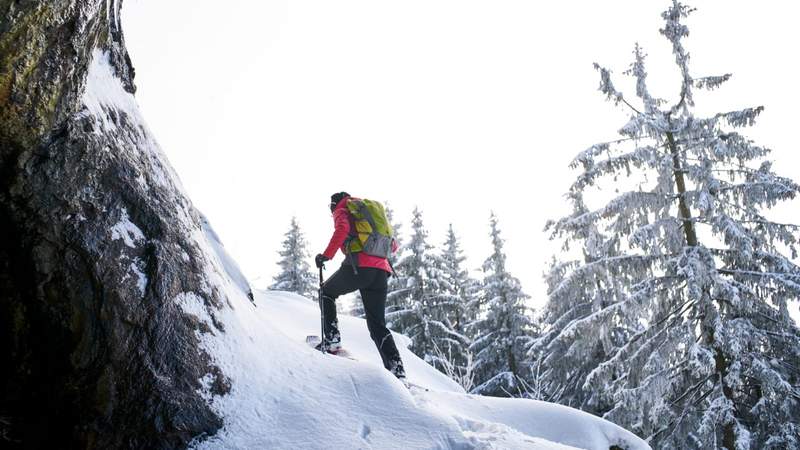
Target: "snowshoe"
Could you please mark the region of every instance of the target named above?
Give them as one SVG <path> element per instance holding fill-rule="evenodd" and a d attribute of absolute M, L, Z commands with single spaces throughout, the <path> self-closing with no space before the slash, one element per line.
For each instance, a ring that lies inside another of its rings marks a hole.
<path fill-rule="evenodd" d="M 314 335 L 310 335 L 306 337 L 306 343 L 310 346 L 314 348 L 319 351 L 324 351 L 326 353 L 351 359 L 353 359 L 347 351 L 342 347 L 341 342 L 331 342 L 325 343 L 326 347 L 323 350 L 323 343 L 319 336 Z"/>
<path fill-rule="evenodd" d="M 313 347 L 319 351 L 324 351 L 328 353 L 335 354 L 339 353 L 342 349 L 341 343 L 328 343 L 324 349 L 323 348 L 324 343 L 320 342 Z"/>

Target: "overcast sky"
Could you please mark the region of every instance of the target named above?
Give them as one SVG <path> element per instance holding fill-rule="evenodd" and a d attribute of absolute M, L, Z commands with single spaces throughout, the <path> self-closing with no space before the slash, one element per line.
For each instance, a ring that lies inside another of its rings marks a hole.
<path fill-rule="evenodd" d="M 311 255 L 323 250 L 333 226 L 327 206 L 331 192 L 345 190 L 357 196 L 389 201 L 408 233 L 411 209 L 420 206 L 433 245 L 440 244 L 451 221 L 468 255 L 470 268 L 477 268 L 489 252 L 488 219 L 490 208 L 498 214 L 508 254 L 508 267 L 538 305 L 545 300 L 541 276 L 555 248 L 542 231 L 545 221 L 568 213 L 563 195 L 575 174 L 566 167 L 575 154 L 596 142 L 613 139 L 627 114 L 602 100 L 593 61 L 609 67 L 618 75 L 618 87 L 631 88 L 619 75 L 629 64 L 634 43 L 638 41 L 648 54 L 649 83 L 657 95 L 673 99 L 680 88 L 667 41 L 657 33 L 667 1 L 640 0 L 534 1 L 284 1 L 126 0 L 122 18 L 127 42 L 136 71 L 137 98 L 146 119 L 195 203 L 209 218 L 228 249 L 257 287 L 265 286 L 276 272 L 277 251 L 292 215 L 297 216 L 309 240 Z M 711 112 L 763 105 L 767 108 L 750 136 L 772 149 L 776 172 L 800 180 L 796 106 L 800 98 L 796 60 L 800 35 L 798 2 L 699 0 L 691 3 L 699 9 L 688 22 L 692 33 L 686 43 L 695 75 L 735 74 L 722 89 L 696 98 L 700 111 Z M 800 223 L 799 201 L 776 212 L 780 218 Z"/>

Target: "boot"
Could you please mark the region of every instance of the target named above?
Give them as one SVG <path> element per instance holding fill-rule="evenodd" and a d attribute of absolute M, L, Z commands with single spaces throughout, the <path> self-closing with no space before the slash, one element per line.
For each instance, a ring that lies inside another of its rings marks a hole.
<path fill-rule="evenodd" d="M 323 347 L 326 353 L 336 354 L 341 351 L 342 348 L 340 340 L 336 341 L 324 341 L 316 345 L 315 349 L 319 351 L 323 351 Z"/>
<path fill-rule="evenodd" d="M 388 370 L 395 376 L 402 381 L 405 381 L 406 377 L 405 370 L 402 361 L 398 359 L 399 360 L 394 360 L 390 361 Z"/>

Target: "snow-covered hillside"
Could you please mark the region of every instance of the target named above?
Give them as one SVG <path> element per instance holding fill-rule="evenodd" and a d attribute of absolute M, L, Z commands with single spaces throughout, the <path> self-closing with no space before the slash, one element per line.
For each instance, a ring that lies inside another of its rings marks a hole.
<path fill-rule="evenodd" d="M 214 332 L 200 334 L 205 348 L 231 383 L 231 393 L 221 396 L 211 395 L 210 381 L 204 394 L 224 421 L 224 428 L 214 436 L 194 446 L 203 449 L 233 448 L 340 449 L 370 448 L 391 449 L 553 449 L 579 448 L 608 450 L 611 445 L 637 450 L 649 448 L 643 441 L 624 429 L 591 415 L 563 406 L 529 400 L 481 397 L 467 394 L 456 384 L 405 349 L 401 348 L 410 382 L 421 387 L 407 389 L 383 367 L 362 319 L 340 316 L 343 343 L 354 359 L 322 354 L 305 345 L 305 335 L 318 334 L 319 312 L 316 301 L 285 292 L 255 292 L 255 307 L 242 291 L 217 267 L 209 271 L 210 281 L 225 290 L 230 304 L 211 315 L 190 296 L 181 297 L 180 303 L 185 312 L 194 315 Z M 407 341 L 404 336 L 395 336 L 402 348 Z M 211 257 L 219 255 L 221 247 L 208 252 Z"/>

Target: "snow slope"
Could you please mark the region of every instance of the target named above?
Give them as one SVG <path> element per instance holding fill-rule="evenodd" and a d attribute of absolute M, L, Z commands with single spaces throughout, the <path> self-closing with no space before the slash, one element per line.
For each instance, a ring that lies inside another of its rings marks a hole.
<path fill-rule="evenodd" d="M 594 416 L 562 406 L 529 400 L 489 398 L 465 394 L 459 386 L 405 349 L 406 338 L 396 334 L 411 382 L 430 389 L 406 388 L 383 368 L 362 319 L 346 316 L 339 317 L 343 342 L 355 360 L 321 354 L 305 344 L 305 335 L 319 333 L 319 311 L 315 301 L 285 292 L 256 292 L 256 306 L 251 304 L 235 283 L 222 279 L 224 271 L 209 270 L 209 280 L 227 293 L 229 305 L 213 313 L 214 319 L 185 295 L 177 302 L 184 310 L 206 323 L 213 332 L 200 335 L 204 347 L 231 381 L 231 393 L 223 396 L 211 396 L 209 388 L 210 376 L 202 392 L 225 421 L 225 427 L 216 435 L 193 446 L 199 449 L 371 449 L 558 449 L 579 448 L 607 450 L 612 443 L 628 449 L 649 449 L 644 442 L 624 429 Z M 211 248 L 210 243 L 198 237 L 198 243 Z M 206 252 L 213 259 L 217 252 Z"/>

